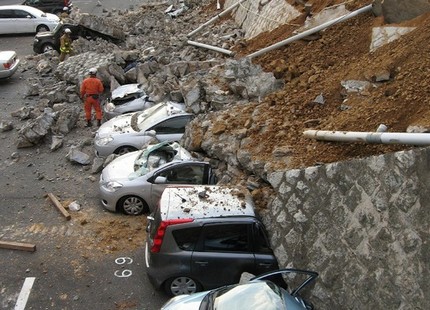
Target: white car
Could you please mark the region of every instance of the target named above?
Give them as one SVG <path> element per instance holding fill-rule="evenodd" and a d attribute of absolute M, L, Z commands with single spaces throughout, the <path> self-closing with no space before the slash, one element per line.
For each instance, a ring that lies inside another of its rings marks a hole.
<path fill-rule="evenodd" d="M 20 62 L 15 51 L 1 51 L 0 54 L 0 79 L 8 78 L 12 76 L 16 71 L 18 67 L 19 62 Z"/>
<path fill-rule="evenodd" d="M 170 141 L 179 141 L 185 132 L 185 128 L 192 118 L 192 114 L 185 112 L 185 108 L 184 104 L 172 102 L 162 102 L 146 110 L 137 112 L 120 115 L 111 119 L 100 126 L 96 133 L 94 144 L 96 151 L 96 155 L 100 157 L 106 157 L 111 154 L 124 154 L 128 152 L 139 150 L 154 140 L 159 142 Z"/>
<path fill-rule="evenodd" d="M 122 114 L 140 111 L 144 110 L 153 106 L 154 102 L 150 101 L 143 88 L 141 84 L 135 83 L 131 84 L 122 85 L 113 90 L 111 96 L 108 100 L 103 106 L 104 118 L 109 119 Z"/>
<path fill-rule="evenodd" d="M 29 6 L 21 5 L 0 5 L 0 34 L 30 33 L 35 33 L 45 31 L 52 31 L 60 21 L 60 18 L 54 14 L 46 13 L 40 10 Z"/>

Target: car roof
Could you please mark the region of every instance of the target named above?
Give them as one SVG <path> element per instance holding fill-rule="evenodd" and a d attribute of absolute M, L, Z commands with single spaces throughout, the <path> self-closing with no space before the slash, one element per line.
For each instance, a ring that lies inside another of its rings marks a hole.
<path fill-rule="evenodd" d="M 246 188 L 240 187 L 232 187 L 216 185 L 196 185 L 194 186 L 170 186 L 165 189 L 160 199 L 160 212 L 163 220 L 189 218 L 197 219 L 219 217 L 242 216 L 255 216 L 254 206 L 250 195 Z"/>
<path fill-rule="evenodd" d="M 45 14 L 44 12 L 36 8 L 30 6 L 22 5 L 1 5 L 0 8 L 1 9 L 21 10 L 22 10 L 26 11 L 35 15 L 39 15 Z"/>

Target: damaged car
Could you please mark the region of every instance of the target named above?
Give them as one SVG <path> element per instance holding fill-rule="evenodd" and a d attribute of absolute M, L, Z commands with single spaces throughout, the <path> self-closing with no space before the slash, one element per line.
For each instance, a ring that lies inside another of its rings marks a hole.
<path fill-rule="evenodd" d="M 236 309 L 259 309 L 264 310 L 268 309 L 291 310 L 309 310 L 314 309 L 313 305 L 300 296 L 300 291 L 311 284 L 318 277 L 318 273 L 313 271 L 287 268 L 269 272 L 252 278 L 247 282 L 222 287 L 209 291 L 192 294 L 185 294 L 171 298 L 166 304 L 162 306 L 161 310 L 186 309 L 190 310 L 194 309 L 198 310 L 211 309 L 225 310 Z M 288 289 L 288 286 L 283 277 L 292 275 L 298 276 L 303 275 L 305 280 L 299 282 L 299 285 L 293 289 Z"/>
<path fill-rule="evenodd" d="M 152 141 L 162 142 L 167 141 L 179 141 L 185 132 L 185 126 L 193 119 L 193 114 L 185 112 L 185 104 L 168 101 L 156 104 L 152 107 L 142 111 L 120 115 L 109 120 L 101 125 L 97 131 L 94 140 L 94 144 L 96 151 L 96 155 L 100 157 L 106 157 L 111 154 L 117 154 L 121 155 L 129 152 L 136 151 L 141 149 Z"/>
<path fill-rule="evenodd" d="M 134 83 L 130 84 L 122 85 L 113 90 L 111 96 L 105 103 L 103 106 L 104 117 L 107 119 L 110 119 L 116 116 L 127 113 L 145 110 L 146 109 L 152 107 L 155 103 L 149 99 L 149 97 L 145 92 L 141 84 Z"/>
<path fill-rule="evenodd" d="M 185 149 L 176 142 L 163 142 L 158 144 L 148 146 L 145 150 L 128 153 L 117 158 L 108 164 L 103 170 L 100 177 L 100 193 L 102 205 L 107 209 L 114 212 L 122 212 L 128 215 L 139 215 L 143 213 L 148 213 L 154 210 L 163 191 L 168 185 L 177 184 L 195 184 L 199 185 L 212 184 L 216 184 L 216 178 L 208 162 L 198 161 Z"/>

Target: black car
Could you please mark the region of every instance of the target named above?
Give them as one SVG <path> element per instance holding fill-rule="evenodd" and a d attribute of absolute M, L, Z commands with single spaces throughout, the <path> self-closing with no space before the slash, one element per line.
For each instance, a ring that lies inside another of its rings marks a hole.
<path fill-rule="evenodd" d="M 70 0 L 26 0 L 21 4 L 34 7 L 44 12 L 49 13 L 57 14 L 58 15 L 62 13 L 65 7 L 68 8 L 67 14 L 68 13 L 70 13 L 72 6 L 72 1 Z"/>
<path fill-rule="evenodd" d="M 51 31 L 45 32 L 41 32 L 36 35 L 33 42 L 33 51 L 36 53 L 44 53 L 53 50 L 60 51 L 60 37 L 64 34 L 64 30 L 67 28 L 71 30 L 71 35 L 72 40 L 76 40 L 80 37 L 82 37 L 89 40 L 93 40 L 99 37 L 112 42 L 116 43 L 118 41 L 106 35 L 90 29 L 86 27 L 79 24 L 60 23 Z"/>

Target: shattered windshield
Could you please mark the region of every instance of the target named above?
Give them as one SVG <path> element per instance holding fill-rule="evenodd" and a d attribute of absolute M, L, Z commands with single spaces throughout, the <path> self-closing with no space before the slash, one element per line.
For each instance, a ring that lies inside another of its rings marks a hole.
<path fill-rule="evenodd" d="M 163 142 L 158 144 L 150 146 L 139 155 L 136 159 L 134 163 L 134 173 L 130 174 L 129 179 L 131 180 L 144 175 L 156 168 L 177 158 L 177 155 L 180 156 L 179 148 L 180 150 L 181 146 L 176 142 L 173 143 L 169 142 Z"/>

